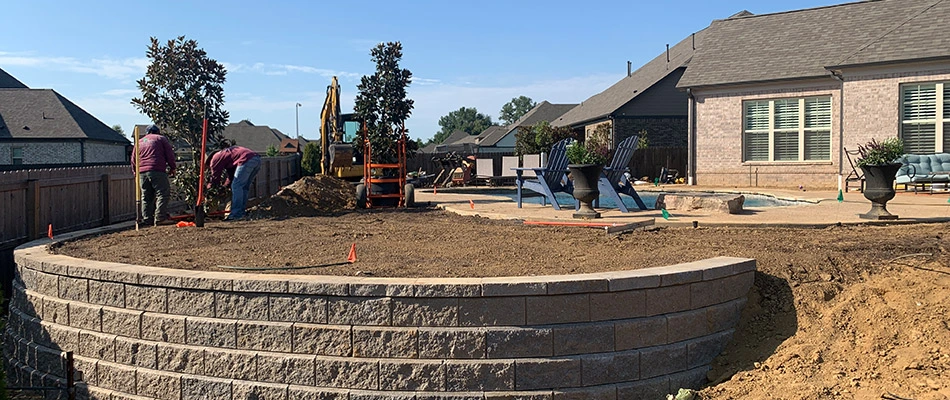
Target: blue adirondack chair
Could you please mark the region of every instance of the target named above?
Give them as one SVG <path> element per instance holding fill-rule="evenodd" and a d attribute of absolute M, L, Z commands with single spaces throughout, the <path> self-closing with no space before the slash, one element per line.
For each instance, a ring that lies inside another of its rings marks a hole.
<path fill-rule="evenodd" d="M 511 168 L 516 171 L 517 194 L 517 207 L 522 208 L 522 188 L 527 189 L 543 195 L 542 204 L 550 201 L 554 210 L 561 210 L 554 194 L 561 192 L 571 194 L 574 190 L 571 181 L 566 178 L 568 162 L 566 152 L 567 145 L 573 140 L 568 138 L 554 144 L 548 156 L 547 166 L 540 168 Z M 523 177 L 523 171 L 534 171 L 536 178 L 530 179 Z"/>
<path fill-rule="evenodd" d="M 633 135 L 620 142 L 614 154 L 610 165 L 605 167 L 598 183 L 598 189 L 602 196 L 606 195 L 617 205 L 621 212 L 625 213 L 629 211 L 621 199 L 620 194 L 625 194 L 632 197 L 641 210 L 646 210 L 647 208 L 638 194 L 630 181 L 624 173 L 628 171 L 628 167 L 633 154 L 637 150 L 639 135 Z"/>

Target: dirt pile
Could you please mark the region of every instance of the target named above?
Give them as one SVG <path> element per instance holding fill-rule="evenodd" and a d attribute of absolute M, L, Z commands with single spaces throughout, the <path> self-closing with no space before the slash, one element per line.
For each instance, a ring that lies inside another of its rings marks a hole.
<path fill-rule="evenodd" d="M 283 188 L 274 195 L 249 210 L 248 213 L 253 219 L 272 218 L 306 217 L 324 215 L 331 215 L 356 209 L 356 202 L 355 189 L 350 183 L 331 176 L 318 175 L 304 177 L 292 184 Z"/>
<path fill-rule="evenodd" d="M 713 383 L 701 393 L 705 399 L 906 399 L 925 400 L 950 399 L 950 272 L 946 256 L 937 257 L 921 255 L 892 261 L 861 271 L 849 271 L 832 263 L 821 269 L 808 271 L 792 266 L 780 269 L 767 266 L 756 275 L 756 282 L 733 342 L 715 361 L 708 377 Z"/>

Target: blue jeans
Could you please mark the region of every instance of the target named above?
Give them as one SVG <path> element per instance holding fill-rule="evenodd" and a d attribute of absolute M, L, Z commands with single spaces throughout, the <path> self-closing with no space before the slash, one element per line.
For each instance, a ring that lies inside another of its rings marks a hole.
<path fill-rule="evenodd" d="M 261 156 L 257 156 L 238 166 L 237 166 L 231 186 L 232 196 L 230 211 L 227 219 L 239 219 L 245 217 L 245 209 L 249 192 L 250 185 L 260 170 L 261 160 Z"/>

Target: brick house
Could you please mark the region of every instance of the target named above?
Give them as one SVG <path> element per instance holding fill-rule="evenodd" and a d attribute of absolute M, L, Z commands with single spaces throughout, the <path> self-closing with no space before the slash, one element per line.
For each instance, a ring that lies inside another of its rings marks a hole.
<path fill-rule="evenodd" d="M 31 168 L 119 164 L 127 163 L 131 144 L 128 139 L 52 89 L 32 89 L 0 69 L 0 170 Z"/>
<path fill-rule="evenodd" d="M 689 122 L 689 183 L 716 186 L 739 186 L 839 188 L 851 168 L 843 152 L 874 138 L 902 137 L 906 152 L 921 154 L 950 152 L 950 37 L 945 32 L 950 15 L 950 2 L 934 0 L 879 0 L 760 15 L 747 15 L 714 21 L 706 31 L 703 46 L 698 47 L 677 85 L 688 97 Z"/>
<path fill-rule="evenodd" d="M 578 133 L 590 134 L 598 125 L 607 124 L 612 128 L 613 143 L 617 143 L 630 136 L 645 130 L 651 147 L 687 147 L 687 107 L 688 101 L 686 93 L 675 87 L 691 58 L 704 41 L 706 33 L 704 29 L 682 40 L 633 72 L 628 61 L 627 75 L 609 88 L 589 98 L 551 122 L 553 126 L 569 126 Z M 746 15 L 746 11 L 729 18 Z"/>

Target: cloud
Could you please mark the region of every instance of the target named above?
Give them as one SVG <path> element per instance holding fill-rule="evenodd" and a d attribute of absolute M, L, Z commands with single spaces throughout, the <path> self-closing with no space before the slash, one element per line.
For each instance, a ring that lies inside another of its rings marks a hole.
<path fill-rule="evenodd" d="M 63 71 L 98 75 L 106 78 L 124 81 L 144 76 L 148 63 L 147 58 L 99 58 L 88 60 L 82 60 L 71 57 L 36 56 L 31 53 L 18 53 L 0 52 L 0 65 L 10 65 L 34 67 L 57 71 Z"/>
<path fill-rule="evenodd" d="M 313 74 L 328 78 L 335 76 L 341 79 L 357 79 L 363 76 L 359 73 L 334 70 L 307 66 L 283 64 L 273 64 L 255 63 L 250 65 L 244 64 L 223 63 L 229 72 L 240 72 L 244 73 L 248 72 L 259 73 L 270 76 L 281 76 L 293 73 Z"/>
<path fill-rule="evenodd" d="M 136 89 L 112 89 L 101 93 L 102 97 L 103 96 L 115 97 L 113 96 L 121 97 L 129 97 L 129 98 L 141 95 L 141 91 Z"/>
<path fill-rule="evenodd" d="M 414 77 L 412 79 L 412 83 L 416 85 L 425 86 L 441 83 L 441 81 L 437 79 L 430 79 Z"/>

